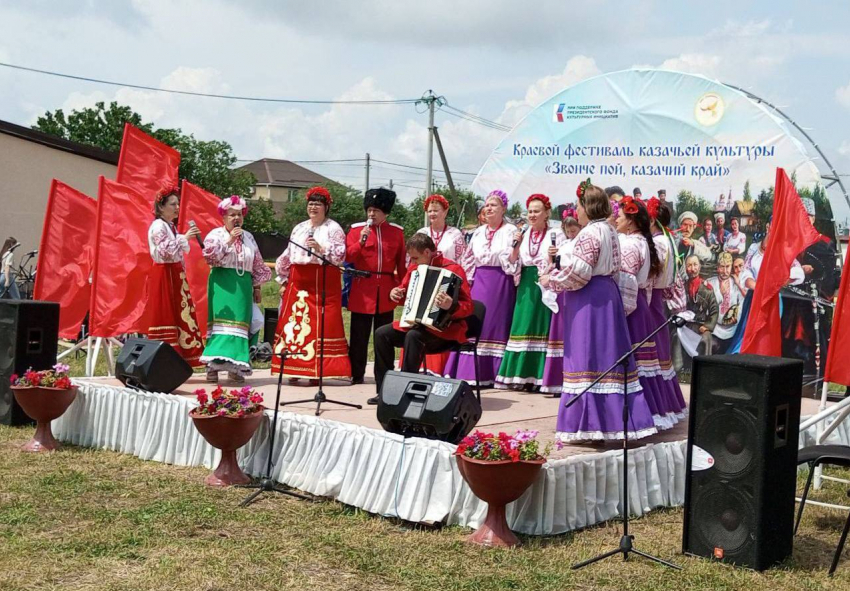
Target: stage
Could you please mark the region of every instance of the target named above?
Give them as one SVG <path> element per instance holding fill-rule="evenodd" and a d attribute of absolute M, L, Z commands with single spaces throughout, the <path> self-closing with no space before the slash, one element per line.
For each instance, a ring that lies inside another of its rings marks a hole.
<path fill-rule="evenodd" d="M 471 493 L 458 472 L 453 455 L 455 445 L 417 438 L 406 439 L 381 430 L 374 407 L 364 404 L 374 393 L 374 382 L 368 382 L 354 387 L 342 382 L 328 382 L 324 390 L 328 398 L 365 405 L 362 410 L 323 404 L 321 416 L 316 417 L 313 402 L 283 407 L 278 420 L 272 475 L 276 480 L 318 496 L 328 497 L 375 514 L 398 517 L 411 522 L 456 524 L 475 527 L 483 521 L 487 506 Z M 198 388 L 212 389 L 198 373 L 172 395 L 147 393 L 124 388 L 115 378 L 78 378 L 79 396 L 63 417 L 52 424 L 56 438 L 78 445 L 115 450 L 149 460 L 181 465 L 214 467 L 219 455 L 199 436 L 187 414 L 196 404 L 192 392 Z M 618 516 L 621 493 L 621 443 L 571 445 L 552 452 L 535 484 L 516 502 L 508 507 L 508 522 L 515 531 L 536 535 L 556 534 L 592 525 Z M 630 455 L 629 487 L 631 512 L 637 516 L 656 508 L 683 504 L 687 426 L 686 420 L 673 429 L 632 443 Z M 537 394 L 491 389 L 482 391 L 483 415 L 476 428 L 490 432 L 538 429 L 542 442 L 553 440 L 559 400 Z M 265 468 L 270 422 L 264 422 L 250 443 L 239 451 L 240 464 L 250 475 L 259 476 Z M 245 382 L 262 393 L 267 407 L 273 406 L 277 379 L 261 369 Z M 281 401 L 311 398 L 317 389 L 303 380 L 296 386 L 284 381 Z M 850 443 L 849 420 L 833 433 L 830 441 Z M 819 401 L 805 398 L 802 405 L 802 416 L 816 414 Z M 812 443 L 813 432 L 801 435 L 801 445 Z M 224 378 L 220 383 L 227 388 L 237 386 Z M 687 399 L 689 386 L 682 387 Z"/>

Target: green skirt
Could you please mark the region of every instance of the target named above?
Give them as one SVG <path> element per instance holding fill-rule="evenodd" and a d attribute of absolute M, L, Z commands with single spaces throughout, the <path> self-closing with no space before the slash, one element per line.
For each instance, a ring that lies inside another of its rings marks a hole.
<path fill-rule="evenodd" d="M 526 384 L 541 385 L 546 358 L 546 348 L 552 312 L 543 304 L 541 291 L 537 284 L 538 276 L 538 268 L 533 266 L 524 266 L 522 270 L 520 283 L 518 288 L 510 335 L 495 384 L 497 388 L 506 388 L 512 385 L 522 385 Z"/>
<path fill-rule="evenodd" d="M 208 326 L 206 346 L 200 360 L 213 370 L 237 372 L 244 375 L 250 375 L 251 371 L 249 352 L 249 331 L 252 318 L 253 294 L 252 275 L 247 272 L 240 276 L 235 269 L 218 267 L 211 268 L 208 284 Z"/>

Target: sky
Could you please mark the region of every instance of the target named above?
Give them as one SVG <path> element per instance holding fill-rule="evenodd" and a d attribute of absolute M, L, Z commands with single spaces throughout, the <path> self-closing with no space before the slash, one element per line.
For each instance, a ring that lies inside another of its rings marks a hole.
<path fill-rule="evenodd" d="M 512 127 L 536 105 L 570 85 L 595 75 L 636 67 L 656 67 L 700 74 L 743 88 L 777 105 L 811 134 L 839 173 L 850 174 L 850 2 L 835 0 L 805 3 L 782 0 L 716 0 L 711 3 L 610 0 L 559 1 L 451 0 L 412 2 L 405 0 L 168 0 L 0 0 L 0 62 L 76 75 L 161 88 L 288 99 L 380 100 L 418 98 L 431 89 L 451 106 Z M 176 127 L 201 139 L 228 141 L 244 162 L 265 157 L 298 160 L 353 160 L 370 153 L 372 158 L 417 167 L 425 167 L 428 118 L 421 105 L 302 105 L 228 101 L 113 87 L 0 68 L 0 119 L 28 126 L 47 110 L 89 107 L 97 101 L 118 100 L 160 127 Z M 505 133 L 440 110 L 435 121 L 457 183 L 466 188 Z M 410 199 L 426 184 L 423 170 L 374 163 L 370 185 L 394 183 L 403 199 Z M 363 162 L 307 163 L 307 167 L 359 189 L 365 184 Z"/>

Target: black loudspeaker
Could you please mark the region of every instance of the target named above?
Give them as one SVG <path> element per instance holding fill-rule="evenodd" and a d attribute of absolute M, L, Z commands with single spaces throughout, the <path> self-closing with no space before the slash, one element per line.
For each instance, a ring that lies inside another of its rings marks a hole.
<path fill-rule="evenodd" d="M 377 412 L 378 419 L 384 430 L 406 436 L 415 436 L 458 443 L 474 428 L 481 416 L 481 407 L 470 385 L 464 381 L 412 373 L 389 371 L 383 381 Z"/>
<path fill-rule="evenodd" d="M 691 389 L 683 536 L 683 552 L 760 570 L 764 570 L 790 556 L 792 551 L 803 362 L 798 360 L 752 355 L 699 356 L 694 359 Z"/>
<path fill-rule="evenodd" d="M 29 368 L 36 370 L 50 369 L 56 362 L 58 344 L 59 304 L 54 302 L 22 300 L 0 300 L 0 424 L 9 425 L 20 425 L 32 422 L 15 401 L 10 385 L 10 379 L 13 374 L 21 374 Z"/>
<path fill-rule="evenodd" d="M 264 326 L 262 342 L 270 343 L 268 344 L 274 346 L 276 330 L 279 314 L 278 309 L 274 308 L 265 308 L 264 313 Z"/>
<path fill-rule="evenodd" d="M 116 377 L 125 385 L 145 391 L 154 392 L 170 393 L 187 381 L 193 372 L 189 364 L 169 345 L 161 341 L 138 338 L 128 338 L 121 351 L 116 362 Z"/>

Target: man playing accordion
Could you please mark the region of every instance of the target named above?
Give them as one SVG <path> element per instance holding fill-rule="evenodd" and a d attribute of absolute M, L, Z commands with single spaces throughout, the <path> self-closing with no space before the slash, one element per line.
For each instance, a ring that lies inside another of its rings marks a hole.
<path fill-rule="evenodd" d="M 427 326 L 417 325 L 407 328 L 400 326 L 399 321 L 380 327 L 375 334 L 375 376 L 377 395 L 369 400 L 369 405 L 378 403 L 384 376 L 394 365 L 396 347 L 404 347 L 404 355 L 401 370 L 405 372 L 416 373 L 422 364 L 425 354 L 439 350 L 447 341 L 466 342 L 467 325 L 464 319 L 473 313 L 473 304 L 466 276 L 461 266 L 440 254 L 429 234 L 416 233 L 406 243 L 407 252 L 410 258 L 410 264 L 402 284 L 390 291 L 390 298 L 397 303 L 402 303 L 405 299 L 412 275 L 419 265 L 427 265 L 447 269 L 462 279 L 457 300 L 443 293 L 439 293 L 435 299 L 435 304 L 441 309 L 451 311 L 451 322 L 441 332 Z"/>

